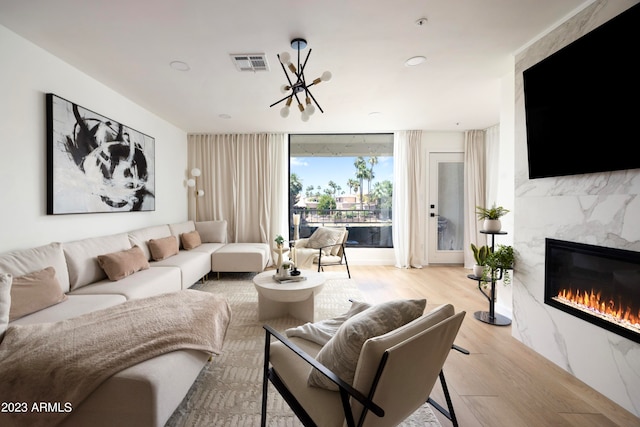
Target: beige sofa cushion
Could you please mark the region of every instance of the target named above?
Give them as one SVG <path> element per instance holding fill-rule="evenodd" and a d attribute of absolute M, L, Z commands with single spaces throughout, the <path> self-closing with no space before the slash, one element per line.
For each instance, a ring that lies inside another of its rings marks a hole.
<path fill-rule="evenodd" d="M 160 426 L 165 426 L 175 409 L 183 399 L 207 362 L 209 357 L 207 353 L 195 350 L 181 350 L 164 354 L 122 370 L 106 380 L 78 406 L 74 406 L 72 413 L 59 427 L 67 427 Z M 205 426 L 209 423 L 195 423 Z"/>
<path fill-rule="evenodd" d="M 198 232 L 194 230 L 194 231 L 180 234 L 180 236 L 182 247 L 186 250 L 191 250 L 199 247 L 202 243 L 200 236 Z"/>
<path fill-rule="evenodd" d="M 74 290 L 87 285 L 107 278 L 105 272 L 99 264 L 97 256 L 101 255 L 126 250 L 132 248 L 127 233 L 122 233 L 113 235 L 86 239 L 62 244 L 69 271 L 70 289 Z"/>
<path fill-rule="evenodd" d="M 64 253 L 62 244 L 55 242 L 50 244 L 38 247 L 10 252 L 0 255 L 0 272 L 9 273 L 14 276 L 20 276 L 52 266 L 56 271 L 56 276 L 64 292 L 66 292 L 70 289 L 69 276 L 67 269 L 67 261 Z"/>
<path fill-rule="evenodd" d="M 8 325 L 11 299 L 10 292 L 12 280 L 11 274 L 5 273 L 0 273 L 0 342 L 1 342 Z"/>
<path fill-rule="evenodd" d="M 180 249 L 182 249 L 182 242 L 180 237 L 182 234 L 191 232 L 195 231 L 195 223 L 192 221 L 186 221 L 186 222 L 171 224 L 169 226 L 171 234 L 177 238 L 180 245 Z"/>
<path fill-rule="evenodd" d="M 223 220 L 224 221 L 213 221 L 195 222 L 195 228 L 199 232 L 202 243 L 227 243 L 227 221 Z"/>
<path fill-rule="evenodd" d="M 168 236 L 168 237 L 157 239 L 152 239 L 147 242 L 153 261 L 159 261 L 168 258 L 175 255 L 179 253 L 179 247 L 178 242 L 174 236 Z"/>
<path fill-rule="evenodd" d="M 47 268 L 21 276 L 14 277 L 11 287 L 11 301 L 9 319 L 11 321 L 41 310 L 64 301 L 68 298 L 67 297 L 56 278 L 56 271 L 52 266 Z"/>
<path fill-rule="evenodd" d="M 408 323 L 422 315 L 426 305 L 426 299 L 419 300 L 395 300 L 373 306 L 346 320 L 336 333 L 318 353 L 317 360 L 349 384 L 353 384 L 356 369 L 363 344 L 370 338 L 382 335 Z M 318 371 L 313 369 L 310 374 L 308 380 L 309 385 L 335 391 L 339 390 L 337 386 Z"/>
<path fill-rule="evenodd" d="M 143 251 L 148 261 L 152 259 L 151 253 L 147 243 L 150 239 L 158 239 L 170 236 L 172 235 L 169 225 L 163 224 L 164 225 L 153 226 L 140 229 L 129 232 L 128 235 L 131 246 L 139 246 Z"/>
<path fill-rule="evenodd" d="M 269 261 L 269 246 L 265 243 L 229 243 L 212 253 L 211 258 L 211 270 L 215 272 L 259 272 L 263 271 Z"/>
<path fill-rule="evenodd" d="M 176 267 L 167 266 L 155 267 L 139 271 L 129 276 L 117 281 L 113 281 L 106 279 L 94 283 L 90 286 L 85 286 L 71 292 L 68 296 L 77 295 L 102 295 L 107 294 L 124 296 L 127 300 L 134 299 L 144 298 L 169 292 L 175 292 L 182 289 L 181 282 L 181 270 Z"/>
<path fill-rule="evenodd" d="M 150 268 L 150 266 L 141 248 L 137 246 L 129 249 L 108 254 L 100 255 L 97 257 L 100 266 L 105 272 L 108 278 L 113 281 L 120 280 L 138 271 Z"/>
<path fill-rule="evenodd" d="M 11 325 L 21 325 L 57 322 L 75 317 L 125 302 L 128 299 L 122 295 L 109 295 L 105 294 L 95 295 L 78 295 L 68 294 L 64 303 L 51 306 L 11 322 Z M 92 288 L 91 286 L 80 289 Z"/>

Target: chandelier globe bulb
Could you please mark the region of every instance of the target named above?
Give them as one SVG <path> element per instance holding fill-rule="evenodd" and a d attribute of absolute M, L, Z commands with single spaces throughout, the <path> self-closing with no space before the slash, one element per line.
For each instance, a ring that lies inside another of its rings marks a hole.
<path fill-rule="evenodd" d="M 315 108 L 312 104 L 307 104 L 305 110 L 309 116 L 313 115 L 314 114 L 316 109 Z"/>
<path fill-rule="evenodd" d="M 285 65 L 289 64 L 291 58 L 289 53 L 287 52 L 282 52 L 280 55 L 280 62 Z"/>
<path fill-rule="evenodd" d="M 285 118 L 289 116 L 289 114 L 290 110 L 288 106 L 284 106 L 280 111 L 280 113 L 281 117 Z"/>
<path fill-rule="evenodd" d="M 321 76 L 321 80 L 326 82 L 327 81 L 331 80 L 332 77 L 332 73 L 328 71 L 325 71 Z"/>

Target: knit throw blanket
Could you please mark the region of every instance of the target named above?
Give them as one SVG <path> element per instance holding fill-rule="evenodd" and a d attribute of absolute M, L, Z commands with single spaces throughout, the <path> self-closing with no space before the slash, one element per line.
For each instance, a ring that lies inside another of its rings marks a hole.
<path fill-rule="evenodd" d="M 0 412 L 0 426 L 56 426 L 68 415 L 65 411 L 75 408 L 106 379 L 124 369 L 165 353 L 183 349 L 193 349 L 215 354 L 220 354 L 231 316 L 231 310 L 225 299 L 212 294 L 193 290 L 176 292 L 127 302 L 60 322 L 29 325 L 15 325 L 8 328 L 0 347 L 0 400 L 5 411 Z M 41 402 L 59 404 L 58 411 L 33 412 L 33 405 L 40 405 Z M 12 402 L 10 409 L 5 402 Z M 26 412 L 14 411 L 25 408 Z"/>

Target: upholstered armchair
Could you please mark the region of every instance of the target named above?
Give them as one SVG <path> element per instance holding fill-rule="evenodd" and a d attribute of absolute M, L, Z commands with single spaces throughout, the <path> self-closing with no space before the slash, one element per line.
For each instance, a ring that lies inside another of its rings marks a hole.
<path fill-rule="evenodd" d="M 345 373 L 337 374 L 319 361 L 333 341 L 342 334 L 349 337 L 346 341 L 354 341 L 354 331 L 359 331 L 378 317 L 367 318 L 367 311 L 359 313 L 343 324 L 333 338 L 323 346 L 315 342 L 299 337 L 285 337 L 266 324 L 262 412 L 262 427 L 267 425 L 267 401 L 268 381 L 272 383 L 305 426 L 360 426 L 377 427 L 396 426 L 426 402 L 447 358 L 466 312 L 455 313 L 453 305 L 445 304 L 387 333 L 367 339 L 360 349 L 352 379 L 347 381 Z M 345 359 L 341 348 L 337 353 L 338 359 Z M 348 331 L 340 331 L 348 326 Z"/>
<path fill-rule="evenodd" d="M 348 236 L 348 230 L 341 228 L 319 227 L 314 232 L 309 238 L 305 238 L 299 239 L 292 243 L 291 249 L 293 260 L 297 267 L 301 269 L 307 269 L 317 265 L 317 271 L 323 271 L 323 267 L 327 266 L 344 265 L 350 279 L 350 273 L 345 248 Z"/>

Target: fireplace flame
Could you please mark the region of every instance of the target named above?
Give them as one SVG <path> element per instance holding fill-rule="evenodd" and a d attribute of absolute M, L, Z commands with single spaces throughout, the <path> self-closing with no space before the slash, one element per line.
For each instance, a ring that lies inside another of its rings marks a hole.
<path fill-rule="evenodd" d="M 640 309 L 637 313 L 629 306 L 625 304 L 620 300 L 616 301 L 611 298 L 603 298 L 602 292 L 593 290 L 589 291 L 579 290 L 575 290 L 570 288 L 560 290 L 556 299 L 562 302 L 593 314 L 612 322 L 636 331 L 640 330 Z"/>

